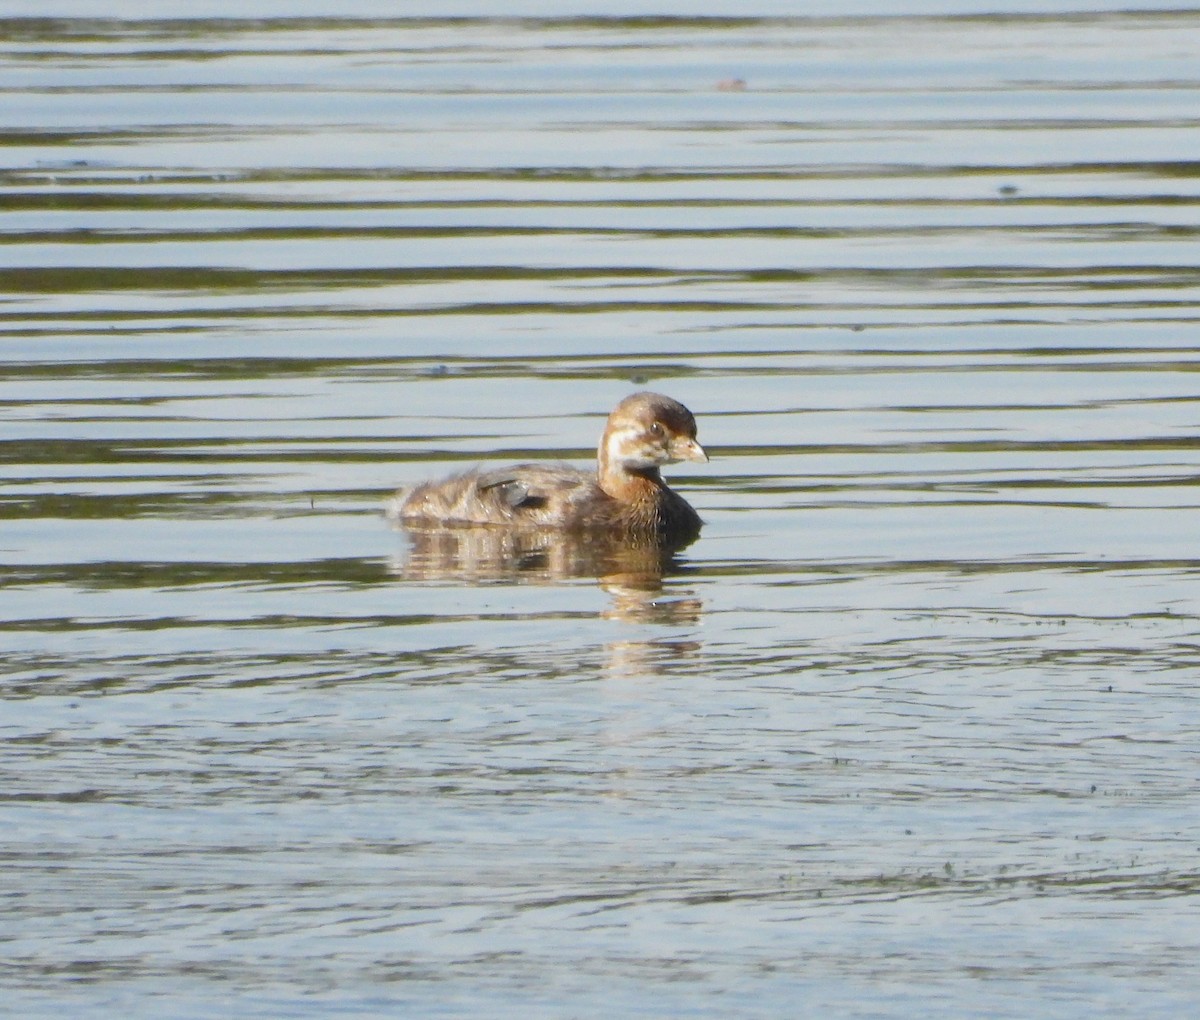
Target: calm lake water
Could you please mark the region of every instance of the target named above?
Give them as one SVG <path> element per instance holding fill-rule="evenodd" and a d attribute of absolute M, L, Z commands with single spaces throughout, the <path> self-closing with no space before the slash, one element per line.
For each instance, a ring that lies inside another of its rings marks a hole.
<path fill-rule="evenodd" d="M 1135 4 L 1030 3 L 1006 16 L 972 16 L 969 3 L 814 5 L 808 17 L 765 3 L 728 18 L 718 5 L 511 6 L 500 20 L 467 9 L 363 2 L 246 6 L 164 4 L 161 20 L 114 17 L 110 5 L 52 0 L 33 18 L 0 18 L 0 825 L 0 990 L 20 1017 L 637 1016 L 1186 1017 L 1200 1005 L 1200 514 L 1200 11 Z M 564 567 L 554 550 L 519 562 L 486 548 L 428 558 L 379 512 L 393 487 L 481 462 L 591 458 L 606 412 L 635 388 L 666 391 L 695 410 L 712 462 L 667 471 L 708 523 L 658 582 Z"/>

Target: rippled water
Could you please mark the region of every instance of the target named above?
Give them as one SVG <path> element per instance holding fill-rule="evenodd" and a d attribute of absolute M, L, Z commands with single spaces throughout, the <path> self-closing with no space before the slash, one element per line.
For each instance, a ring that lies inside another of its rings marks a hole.
<path fill-rule="evenodd" d="M 861 4 L 842 17 L 600 16 L 400 16 L 354 0 L 340 7 L 131 21 L 79 2 L 0 22 L 0 564 L 1 985 L 20 1016 L 620 1015 L 1178 1017 L 1194 1009 L 1200 887 L 1197 502 L 1200 497 L 1198 12 L 1039 7 L 1023 16 L 874 15 Z M 378 511 L 392 487 L 481 461 L 590 458 L 606 412 L 632 388 L 667 391 L 694 409 L 713 462 L 669 472 L 708 523 L 658 584 L 475 547 L 446 564 L 389 528 Z"/>

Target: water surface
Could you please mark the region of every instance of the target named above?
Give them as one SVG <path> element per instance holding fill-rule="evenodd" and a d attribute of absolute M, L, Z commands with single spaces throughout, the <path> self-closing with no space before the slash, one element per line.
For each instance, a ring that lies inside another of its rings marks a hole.
<path fill-rule="evenodd" d="M 938 4 L 800 18 L 763 6 L 733 19 L 713 11 L 514 11 L 507 19 L 362 4 L 124 18 L 79 2 L 3 22 L 0 133 L 0 587 L 3 987 L 21 1016 L 638 1015 L 1007 1016 L 1184 1015 L 1195 1007 L 1200 629 L 1197 625 L 1198 289 L 1197 13 L 1072 3 L 993 18 Z M 392 487 L 483 462 L 590 458 L 606 412 L 633 388 L 665 391 L 694 409 L 712 462 L 669 472 L 708 524 L 659 579 L 579 570 L 549 554 L 515 560 L 472 545 L 465 570 L 432 565 L 379 512 Z"/>

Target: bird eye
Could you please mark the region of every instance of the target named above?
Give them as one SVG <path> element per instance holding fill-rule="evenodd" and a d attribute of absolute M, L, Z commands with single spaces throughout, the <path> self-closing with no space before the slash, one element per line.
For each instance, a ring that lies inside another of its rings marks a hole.
<path fill-rule="evenodd" d="M 662 438 L 664 434 L 664 430 L 662 424 L 656 421 L 650 425 L 648 432 L 655 438 Z"/>

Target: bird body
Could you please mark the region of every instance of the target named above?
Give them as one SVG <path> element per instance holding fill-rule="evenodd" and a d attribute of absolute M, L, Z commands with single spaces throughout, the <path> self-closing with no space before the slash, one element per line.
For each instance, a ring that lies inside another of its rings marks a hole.
<path fill-rule="evenodd" d="M 472 470 L 443 480 L 423 483 L 394 497 L 389 512 L 407 526 L 496 526 L 607 534 L 616 537 L 684 544 L 698 536 L 702 523 L 696 511 L 661 479 L 660 466 L 681 461 L 707 461 L 707 455 L 696 440 L 696 423 L 690 411 L 676 400 L 644 391 L 625 398 L 610 415 L 598 447 L 596 472 L 587 472 L 566 464 L 525 463 L 502 468 Z"/>

